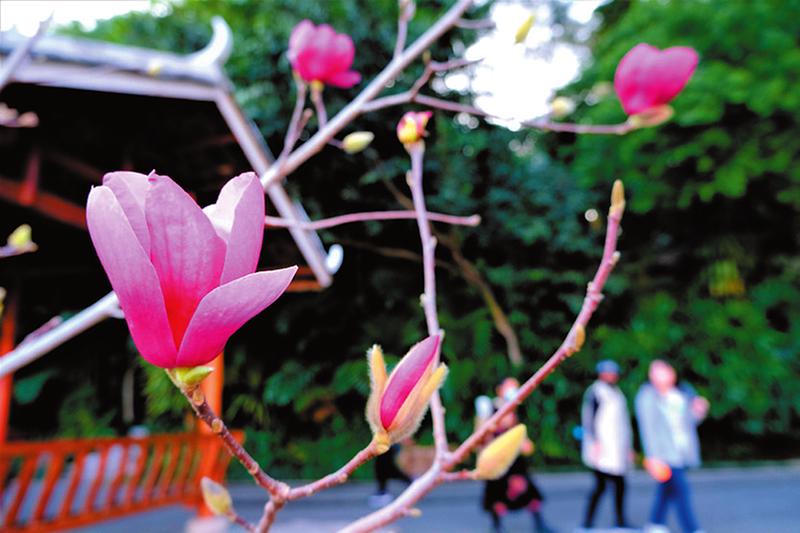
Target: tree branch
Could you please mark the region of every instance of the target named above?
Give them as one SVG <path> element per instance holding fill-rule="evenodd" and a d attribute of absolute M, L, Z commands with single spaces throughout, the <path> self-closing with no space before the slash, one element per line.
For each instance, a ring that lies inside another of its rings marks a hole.
<path fill-rule="evenodd" d="M 472 4 L 474 0 L 458 0 L 440 19 L 390 63 L 364 88 L 360 94 L 331 119 L 305 143 L 289 155 L 283 165 L 272 165 L 260 178 L 265 189 L 292 172 L 311 157 L 320 151 L 332 138 L 361 113 L 364 105 L 373 99 L 410 64 L 444 34 L 450 30 Z"/>
<path fill-rule="evenodd" d="M 602 259 L 593 280 L 588 284 L 587 292 L 581 309 L 574 323 L 562 344 L 544 365 L 521 386 L 515 399 L 508 402 L 491 417 L 477 428 L 475 432 L 441 462 L 434 461 L 429 470 L 416 480 L 399 496 L 390 504 L 362 518 L 342 529 L 339 533 L 363 533 L 375 530 L 405 516 L 415 503 L 443 482 L 451 480 L 454 476 L 448 472 L 461 462 L 495 429 L 502 418 L 514 410 L 565 360 L 581 348 L 585 338 L 585 330 L 592 315 L 602 299 L 602 290 L 608 277 L 619 259 L 619 254 L 616 249 L 620 223 L 624 208 L 624 194 L 621 182 L 616 182 L 612 195 L 612 204 L 609 214 Z"/>
<path fill-rule="evenodd" d="M 379 211 L 373 212 L 353 213 L 310 222 L 292 220 L 269 216 L 265 217 L 265 225 L 269 227 L 298 227 L 305 230 L 315 230 L 324 229 L 355 222 L 412 219 L 416 219 L 416 213 L 412 211 Z M 472 226 L 479 226 L 481 219 L 479 215 L 472 215 L 468 217 L 463 217 L 431 212 L 427 212 L 429 220 L 455 225 Z"/>
<path fill-rule="evenodd" d="M 490 312 L 497 330 L 503 337 L 506 343 L 509 360 L 515 365 L 521 364 L 523 360 L 518 338 L 505 312 L 500 305 L 491 286 L 484 278 L 476 266 L 464 256 L 457 238 L 453 234 L 446 235 L 432 226 L 433 233 L 441 244 L 447 247 L 459 269 L 458 272 L 462 278 L 478 290 Z M 384 180 L 383 182 L 393 196 L 403 207 L 412 208 L 414 203 L 390 181 Z"/>
<path fill-rule="evenodd" d="M 411 158 L 411 171 L 407 177 L 417 218 L 423 257 L 423 270 L 424 292 L 421 298 L 429 335 L 439 334 L 441 330 L 438 318 L 436 299 L 435 256 L 436 240 L 431 233 L 431 227 L 427 214 L 422 181 L 423 177 L 423 164 L 425 147 L 424 140 L 405 146 Z M 448 453 L 448 447 L 444 411 L 438 390 L 431 396 L 430 407 L 436 451 L 435 463 L 443 460 Z M 434 367 L 439 363 L 433 362 Z"/>
<path fill-rule="evenodd" d="M 289 490 L 288 485 L 273 478 L 264 472 L 255 460 L 233 436 L 223 421 L 213 411 L 207 403 L 205 396 L 199 388 L 187 389 L 179 385 L 175 380 L 173 374 L 168 371 L 167 373 L 188 401 L 195 413 L 213 432 L 219 436 L 229 453 L 239 461 L 259 486 L 265 489 L 273 499 L 284 499 Z"/>

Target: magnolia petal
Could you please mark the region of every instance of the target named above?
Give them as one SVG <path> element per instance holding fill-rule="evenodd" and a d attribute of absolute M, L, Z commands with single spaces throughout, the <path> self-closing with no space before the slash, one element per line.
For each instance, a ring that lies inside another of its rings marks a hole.
<path fill-rule="evenodd" d="M 335 73 L 346 71 L 352 66 L 355 54 L 355 48 L 352 39 L 347 34 L 335 34 L 335 31 L 333 37 L 330 41 L 330 46 L 327 51 L 330 72 L 337 72 Z"/>
<path fill-rule="evenodd" d="M 223 349 L 230 336 L 244 324 L 271 304 L 285 291 L 297 271 L 297 267 L 293 266 L 279 270 L 256 272 L 230 282 L 211 291 L 201 301 L 189 324 L 178 353 L 178 366 L 192 366 L 203 365 L 215 358 Z"/>
<path fill-rule="evenodd" d="M 440 341 L 440 335 L 433 335 L 421 341 L 411 348 L 394 369 L 389 377 L 382 399 L 380 409 L 381 422 L 385 428 L 390 427 L 401 407 L 427 370 L 429 370 L 437 354 Z"/>
<path fill-rule="evenodd" d="M 102 186 L 91 189 L 87 203 L 87 224 L 91 238 L 100 260 L 118 297 L 134 342 L 143 357 L 152 364 L 166 368 L 174 366 L 177 351 L 169 324 L 164 300 L 157 275 L 138 239 L 123 208 L 111 188 Z"/>
<path fill-rule="evenodd" d="M 357 72 L 349 70 L 347 71 L 341 72 L 328 77 L 326 82 L 336 87 L 347 89 L 353 87 L 361 81 L 361 75 Z"/>
<path fill-rule="evenodd" d="M 370 394 L 367 403 L 365 414 L 368 422 L 374 434 L 384 431 L 380 423 L 380 414 L 379 410 L 380 402 L 385 386 L 387 379 L 387 372 L 381 347 L 377 345 L 373 345 L 367 353 L 370 379 Z"/>
<path fill-rule="evenodd" d="M 446 365 L 442 364 L 434 371 L 429 373 L 413 391 L 397 415 L 389 431 L 392 442 L 398 442 L 414 434 L 419 427 L 428 409 L 430 400 L 434 392 L 439 389 L 447 375 L 448 370 Z"/>
<path fill-rule="evenodd" d="M 185 331 L 200 301 L 213 289 L 219 286 L 221 273 L 224 265 L 226 249 L 224 241 L 218 236 L 211 222 L 192 198 L 169 177 L 151 174 L 149 178 L 151 184 L 146 196 L 145 213 L 151 240 L 151 258 L 160 282 L 176 347 L 180 345 Z"/>
<path fill-rule="evenodd" d="M 224 267 L 221 275 L 220 284 L 224 284 L 232 280 L 254 272 L 258 262 L 263 241 L 265 208 L 264 192 L 256 174 L 251 171 L 235 177 L 225 184 L 220 192 L 217 202 L 206 207 L 202 211 L 209 217 L 218 235 L 226 242 L 226 251 Z"/>
<path fill-rule="evenodd" d="M 315 28 L 314 24 L 309 19 L 304 19 L 294 27 L 290 35 L 289 44 L 288 56 L 293 68 L 296 68 L 295 63 L 299 51 L 306 46 L 313 35 Z"/>
<path fill-rule="evenodd" d="M 143 249 L 149 255 L 150 247 L 150 238 L 145 217 L 145 196 L 149 185 L 147 175 L 139 173 L 126 171 L 118 171 L 105 174 L 103 178 L 103 184 L 112 190 L 125 214 Z"/>

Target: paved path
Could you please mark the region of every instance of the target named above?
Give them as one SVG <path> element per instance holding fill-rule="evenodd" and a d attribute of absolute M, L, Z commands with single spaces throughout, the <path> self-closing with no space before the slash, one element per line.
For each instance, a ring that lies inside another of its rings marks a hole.
<path fill-rule="evenodd" d="M 800 533 L 800 464 L 792 467 L 779 467 L 704 470 L 691 473 L 695 505 L 702 525 L 708 533 Z M 469 482 L 442 486 L 429 495 L 419 506 L 423 513 L 420 519 L 406 519 L 386 530 L 397 533 L 484 533 L 489 531 L 487 518 L 478 508 L 481 485 Z M 370 511 L 366 503 L 372 484 L 353 483 L 326 492 L 309 499 L 292 503 L 283 510 L 273 531 L 277 533 L 326 533 Z M 536 479 L 548 498 L 544 508 L 546 517 L 562 533 L 571 533 L 580 521 L 591 480 L 587 473 L 539 474 Z M 89 533 L 179 533 L 192 514 L 184 508 L 170 507 L 158 511 L 100 524 L 94 528 L 74 530 Z M 653 483 L 640 471 L 629 477 L 627 505 L 631 522 L 641 525 L 645 522 L 653 491 Z M 232 490 L 237 509 L 248 519 L 257 520 L 264 500 L 261 491 L 246 485 L 235 485 Z M 507 519 L 508 533 L 533 531 L 529 517 L 521 512 Z M 597 521 L 598 525 L 610 523 L 610 498 L 606 495 Z M 673 531 L 678 531 L 677 524 L 672 523 Z"/>

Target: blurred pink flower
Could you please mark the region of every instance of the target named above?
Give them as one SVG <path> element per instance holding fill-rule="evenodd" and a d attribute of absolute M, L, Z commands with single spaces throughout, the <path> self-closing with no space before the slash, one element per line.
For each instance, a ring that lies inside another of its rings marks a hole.
<path fill-rule="evenodd" d="M 667 104 L 678 95 L 692 76 L 698 63 L 698 53 L 690 47 L 673 47 L 662 50 L 645 43 L 640 43 L 630 50 L 621 60 L 616 70 L 614 81 L 615 90 L 627 115 L 634 115 L 655 107 Z"/>
<path fill-rule="evenodd" d="M 403 115 L 397 125 L 396 130 L 397 136 L 401 143 L 406 144 L 411 144 L 417 142 L 427 135 L 426 126 L 432 115 L 432 111 L 423 111 L 419 112 L 409 111 Z"/>
<path fill-rule="evenodd" d="M 351 70 L 355 52 L 353 41 L 347 34 L 339 34 L 330 26 L 326 24 L 315 26 L 310 20 L 303 20 L 293 28 L 289 42 L 288 58 L 293 68 L 305 82 L 319 82 L 342 88 L 350 88 L 359 82 L 361 78 L 360 74 Z"/>
<path fill-rule="evenodd" d="M 162 368 L 190 367 L 208 363 L 222 351 L 227 340 L 236 330 L 278 298 L 290 284 L 297 267 L 254 273 L 261 250 L 265 209 L 263 191 L 256 175 L 250 172 L 233 178 L 221 190 L 217 202 L 202 210 L 184 190 L 168 177 L 152 173 L 148 176 L 132 172 L 114 172 L 105 175 L 102 186 L 91 189 L 87 205 L 87 224 L 95 249 L 117 295 L 136 346 L 147 361 Z"/>

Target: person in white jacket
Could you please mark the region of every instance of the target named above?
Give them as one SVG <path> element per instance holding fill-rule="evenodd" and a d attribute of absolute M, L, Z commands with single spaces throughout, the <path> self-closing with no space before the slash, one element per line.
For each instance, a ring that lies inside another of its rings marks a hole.
<path fill-rule="evenodd" d="M 595 510 L 608 484 L 613 485 L 615 497 L 614 503 L 616 527 L 630 527 L 626 521 L 624 509 L 625 475 L 632 462 L 632 429 L 626 399 L 617 384 L 619 377 L 619 366 L 614 361 L 604 360 L 597 364 L 598 379 L 586 390 L 582 406 L 582 460 L 592 471 L 596 482 L 589 496 L 583 526 L 588 529 L 593 526 Z"/>

